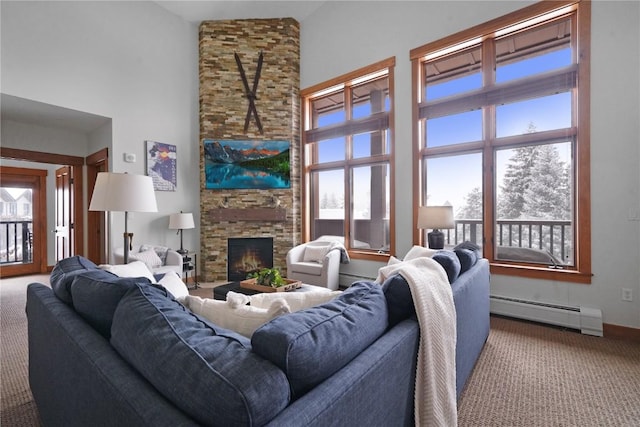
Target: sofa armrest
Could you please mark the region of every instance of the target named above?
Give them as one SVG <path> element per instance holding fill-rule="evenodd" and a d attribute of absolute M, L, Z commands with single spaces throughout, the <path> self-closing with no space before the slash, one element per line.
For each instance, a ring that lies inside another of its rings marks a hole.
<path fill-rule="evenodd" d="M 414 426 L 414 395 L 419 329 L 417 321 L 409 319 L 400 323 L 384 334 L 343 368 L 291 404 L 266 425 L 272 427 L 289 427 L 308 426 L 322 427 L 331 425 L 366 426 Z"/>
<path fill-rule="evenodd" d="M 183 257 L 176 251 L 169 249 L 167 252 L 167 254 L 164 265 L 168 266 L 171 265 L 178 265 L 182 266 L 183 262 Z"/>

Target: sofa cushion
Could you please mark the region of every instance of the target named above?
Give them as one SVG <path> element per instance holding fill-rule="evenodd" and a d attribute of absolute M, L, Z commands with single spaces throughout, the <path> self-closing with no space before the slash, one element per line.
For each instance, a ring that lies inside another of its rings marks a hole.
<path fill-rule="evenodd" d="M 121 278 L 111 274 L 106 278 L 102 270 L 92 270 L 76 275 L 72 283 L 70 289 L 73 305 L 77 313 L 102 335 L 109 338 L 114 313 L 118 304 L 125 293 L 137 283 L 148 284 L 149 280 L 145 278 Z"/>
<path fill-rule="evenodd" d="M 477 252 L 469 249 L 462 248 L 458 248 L 453 250 L 460 262 L 461 267 L 460 274 L 462 274 L 470 269 L 477 261 L 478 257 Z"/>
<path fill-rule="evenodd" d="M 162 287 L 154 285 L 141 286 L 137 285 L 126 293 L 117 308 L 113 319 L 111 343 L 123 358 L 128 362 L 162 394 L 176 406 L 202 425 L 215 426 L 263 425 L 288 405 L 290 394 L 288 382 L 283 372 L 270 362 L 253 353 L 248 339 L 232 331 L 222 328 L 191 312 L 181 304 L 168 296 L 168 292 Z"/>
<path fill-rule="evenodd" d="M 460 273 L 461 267 L 460 261 L 457 256 L 453 251 L 445 250 L 441 250 L 434 254 L 432 258 L 440 264 L 444 269 L 446 273 L 450 283 L 453 283 L 458 277 Z"/>
<path fill-rule="evenodd" d="M 356 282 L 339 296 L 327 303 L 275 318 L 255 331 L 252 337 L 252 343 L 254 351 L 274 363 L 285 372 L 289 381 L 294 397 L 300 396 L 339 370 L 366 348 L 385 332 L 387 325 L 387 304 L 380 285 L 370 282 Z"/>
<path fill-rule="evenodd" d="M 99 265 L 99 268 L 114 274 L 119 277 L 146 277 L 149 281 L 154 282 L 155 278 L 149 269 L 143 262 L 139 261 L 133 261 L 127 264 L 119 264 L 115 265 L 103 264 Z"/>
<path fill-rule="evenodd" d="M 52 271 L 50 277 L 50 284 L 56 296 L 61 300 L 68 304 L 72 303 L 70 288 L 72 282 L 75 276 L 89 270 L 97 270 L 97 265 L 91 261 L 81 256 L 72 256 L 74 257 L 65 258 L 57 262 Z M 113 275 L 106 273 L 104 277 Z"/>
<path fill-rule="evenodd" d="M 231 299 L 240 299 L 245 301 L 255 307 L 264 308 L 268 308 L 275 299 L 284 299 L 289 306 L 291 312 L 297 311 L 325 303 L 333 299 L 342 294 L 342 291 L 332 291 L 326 288 L 314 286 L 312 290 L 304 292 L 285 292 L 259 293 L 251 296 L 237 293 L 232 291 L 227 294 L 227 302 Z"/>
<path fill-rule="evenodd" d="M 388 312 L 388 317 L 389 329 L 401 321 L 415 315 L 415 308 L 410 287 L 403 276 L 399 274 L 394 274 L 387 278 L 382 284 L 382 289 L 387 302 Z"/>
<path fill-rule="evenodd" d="M 232 304 L 228 301 L 224 301 L 194 296 L 187 296 L 180 301 L 193 312 L 208 319 L 215 324 L 235 331 L 246 337 L 250 337 L 256 329 L 277 316 L 291 312 L 288 304 L 282 299 L 273 300 L 270 306 L 265 308 L 261 308 L 242 304 L 238 305 Z"/>
<path fill-rule="evenodd" d="M 162 277 L 157 283 L 161 285 L 166 289 L 176 298 L 182 298 L 188 296 L 189 292 L 187 287 L 183 281 L 178 275 L 175 271 L 170 271 L 165 273 Z"/>
<path fill-rule="evenodd" d="M 150 271 L 157 267 L 159 267 L 163 265 L 161 258 L 157 254 L 154 250 L 146 250 L 148 251 L 143 251 L 130 255 L 131 260 L 144 262 L 143 263 L 147 266 Z"/>

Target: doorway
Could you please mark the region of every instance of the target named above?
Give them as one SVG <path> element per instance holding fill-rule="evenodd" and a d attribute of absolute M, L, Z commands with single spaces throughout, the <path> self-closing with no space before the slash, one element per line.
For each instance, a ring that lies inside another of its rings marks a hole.
<path fill-rule="evenodd" d="M 69 255 L 83 254 L 84 243 L 83 180 L 82 170 L 84 163 L 84 158 L 80 157 L 2 147 L 0 147 L 0 157 L 9 159 L 49 164 L 68 165 L 69 182 L 73 184 L 72 192 L 69 196 L 72 206 L 70 213 L 70 222 L 74 230 L 71 243 L 72 250 Z M 51 270 L 54 266 L 48 266 L 46 247 L 47 238 L 46 231 L 47 227 L 46 214 L 46 173 L 44 174 L 40 193 L 45 198 L 39 201 L 41 207 L 36 210 L 44 217 L 41 221 L 37 216 L 33 218 L 33 228 L 42 229 L 41 233 L 33 233 L 33 249 L 39 253 L 41 258 L 38 267 L 38 271 L 30 272 L 22 270 L 26 267 L 12 267 L 2 268 L 1 276 L 18 275 L 36 273 L 45 273 Z M 4 170 L 1 175 L 4 183 L 5 174 Z M 35 263 L 30 267 L 35 268 Z"/>
<path fill-rule="evenodd" d="M 0 209 L 0 277 L 6 277 L 45 272 L 47 257 L 46 243 L 47 239 L 46 232 L 46 170 L 11 167 L 0 167 L 0 190 L 1 194 Z"/>

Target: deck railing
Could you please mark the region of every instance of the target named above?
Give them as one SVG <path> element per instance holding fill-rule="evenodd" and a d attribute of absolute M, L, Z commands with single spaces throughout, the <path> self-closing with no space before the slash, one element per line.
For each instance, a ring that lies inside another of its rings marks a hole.
<path fill-rule="evenodd" d="M 0 264 L 17 263 L 25 263 L 32 262 L 32 236 L 33 224 L 32 220 L 0 220 Z"/>
<path fill-rule="evenodd" d="M 562 220 L 497 220 L 496 243 L 498 247 L 521 248 L 549 254 L 549 264 L 573 265 L 573 242 L 571 221 Z M 482 220 L 468 219 L 456 219 L 455 227 L 449 230 L 443 230 L 446 244 L 452 246 L 468 240 L 483 247 L 483 233 Z M 355 223 L 354 231 L 355 240 L 360 243 L 364 242 L 372 248 L 379 248 L 384 247 L 373 234 L 371 228 L 376 229 L 371 221 L 359 219 Z M 314 223 L 316 237 L 323 235 L 343 235 L 344 223 L 339 219 L 316 219 Z M 543 256 L 541 261 L 531 261 L 546 263 Z M 510 255 L 517 251 L 510 250 Z"/>
<path fill-rule="evenodd" d="M 515 247 L 533 249 L 550 253 L 558 264 L 573 265 L 572 234 L 571 222 L 564 220 L 497 220 L 497 226 L 496 241 L 498 246 Z M 447 244 L 453 245 L 466 241 L 470 241 L 482 246 L 482 239 L 483 233 L 481 220 L 456 219 L 454 229 L 444 231 Z"/>

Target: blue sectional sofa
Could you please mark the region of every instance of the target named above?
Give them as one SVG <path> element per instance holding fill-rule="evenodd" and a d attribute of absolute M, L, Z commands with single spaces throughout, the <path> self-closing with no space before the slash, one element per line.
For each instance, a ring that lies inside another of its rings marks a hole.
<path fill-rule="evenodd" d="M 248 426 L 413 425 L 413 402 L 419 327 L 405 300 L 398 302 L 399 288 L 359 281 L 329 303 L 278 317 L 259 328 L 250 339 L 220 327 L 190 312 L 162 287 L 142 278 L 120 278 L 101 270 L 81 256 L 59 261 L 51 275 L 51 288 L 38 283 L 29 284 L 27 292 L 29 359 L 29 382 L 44 426 Z M 460 394 L 489 334 L 489 273 L 487 260 L 480 259 L 451 284 L 457 311 L 457 390 Z"/>

